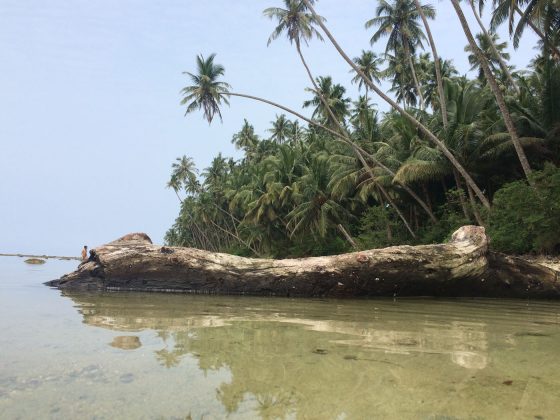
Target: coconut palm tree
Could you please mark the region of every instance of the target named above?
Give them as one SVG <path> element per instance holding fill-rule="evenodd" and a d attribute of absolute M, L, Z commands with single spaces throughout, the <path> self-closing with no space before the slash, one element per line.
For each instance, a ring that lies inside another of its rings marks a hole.
<path fill-rule="evenodd" d="M 475 5 L 475 0 L 468 0 L 472 11 L 483 33 L 485 38 L 491 49 L 494 58 L 498 61 L 502 71 L 508 80 L 510 87 L 514 89 L 517 94 L 520 93 L 516 83 L 511 74 L 510 70 L 505 61 L 503 53 L 498 49 L 494 38 L 492 33 L 489 33 L 482 21 Z"/>
<path fill-rule="evenodd" d="M 434 59 L 435 78 L 436 82 L 440 108 L 442 117 L 442 123 L 445 128 L 447 125 L 447 110 L 442 77 L 440 67 L 440 60 L 427 18 L 421 5 L 419 0 L 414 0 L 415 7 L 422 20 L 432 52 Z"/>
<path fill-rule="evenodd" d="M 313 98 L 304 102 L 302 107 L 314 107 L 312 116 L 318 119 L 326 126 L 336 128 L 337 122 L 344 125 L 345 118 L 349 112 L 349 105 L 351 101 L 350 97 L 345 97 L 346 90 L 341 84 L 333 84 L 332 78 L 329 76 L 324 77 L 320 76 L 315 80 L 318 87 L 318 91 L 310 90 L 314 95 Z M 331 114 L 327 108 L 330 108 Z"/>
<path fill-rule="evenodd" d="M 557 60 L 560 59 L 560 51 L 554 38 L 558 30 L 558 25 L 560 9 L 557 0 L 493 0 L 494 8 L 491 24 L 492 29 L 495 29 L 507 19 L 509 32 L 513 39 L 513 44 L 514 48 L 518 48 L 519 42 L 524 31 L 527 26 L 531 27 L 536 34 L 541 38 L 544 50 L 550 50 Z M 479 0 L 480 8 L 484 5 L 485 0 Z M 515 25 L 515 16 L 520 16 L 517 25 Z"/>
<path fill-rule="evenodd" d="M 361 55 L 353 59 L 354 62 L 360 69 L 371 81 L 380 82 L 381 74 L 380 67 L 383 61 L 378 55 L 371 51 L 362 50 Z M 359 89 L 365 88 L 366 103 L 368 99 L 368 87 L 357 73 L 352 79 L 352 83 L 357 83 Z"/>
<path fill-rule="evenodd" d="M 172 188 L 181 202 L 183 201 L 179 196 L 178 192 L 182 189 L 188 194 L 194 194 L 198 192 L 200 188 L 200 184 L 197 178 L 198 171 L 192 158 L 183 155 L 181 158 L 176 158 L 176 162 L 172 163 L 172 172 L 170 180 L 167 185 L 168 188 Z"/>
<path fill-rule="evenodd" d="M 238 133 L 234 134 L 232 138 L 231 143 L 235 145 L 236 149 L 241 149 L 245 151 L 246 155 L 250 158 L 254 153 L 256 148 L 259 141 L 258 137 L 255 133 L 254 128 L 245 118 L 244 123 L 241 129 Z"/>
<path fill-rule="evenodd" d="M 310 163 L 306 170 L 305 174 L 301 177 L 297 183 L 299 203 L 288 215 L 289 222 L 288 224 L 293 234 L 300 234 L 309 233 L 324 238 L 329 230 L 336 229 L 351 216 L 346 207 L 333 197 L 329 188 L 330 174 L 330 170 L 328 160 L 324 157 L 316 155 Z M 343 235 L 347 231 L 343 228 Z"/>
<path fill-rule="evenodd" d="M 415 82 L 408 68 L 407 59 L 404 59 L 404 51 L 400 48 L 394 55 L 390 53 L 385 53 L 384 56 L 387 66 L 382 73 L 384 78 L 392 80 L 389 91 L 394 94 L 398 103 L 402 103 L 404 106 L 413 107 L 417 105 L 418 101 L 418 96 Z"/>
<path fill-rule="evenodd" d="M 501 91 L 498 86 L 487 60 L 483 53 L 477 45 L 471 32 L 467 21 L 462 10 L 458 0 L 451 0 L 454 8 L 462 26 L 471 48 L 477 57 L 483 70 L 491 90 L 493 92 L 501 114 L 519 159 L 522 168 L 529 183 L 533 184 L 531 177 L 531 167 L 524 150 L 519 140 L 517 132 Z"/>
<path fill-rule="evenodd" d="M 490 208 L 490 203 L 482 191 L 474 181 L 470 175 L 461 165 L 451 152 L 446 148 L 444 143 L 430 130 L 413 116 L 407 112 L 388 96 L 378 87 L 371 81 L 367 79 L 367 77 L 354 63 L 340 46 L 332 34 L 323 22 L 319 21 L 318 23 L 337 51 L 346 62 L 359 74 L 369 87 L 394 109 L 403 115 L 412 122 L 425 134 L 428 139 L 438 146 L 468 184 L 485 207 Z M 306 5 L 311 13 L 316 16 L 315 10 L 309 0 L 302 0 Z"/>
<path fill-rule="evenodd" d="M 499 43 L 498 40 L 499 38 L 497 34 L 493 33 L 489 35 L 489 38 L 480 32 L 476 37 L 478 48 L 482 52 L 485 59 L 494 74 L 499 73 L 500 65 L 500 60 L 509 60 L 510 56 L 507 52 L 507 42 Z M 485 74 L 481 63 L 477 54 L 473 50 L 470 44 L 469 44 L 463 48 L 465 52 L 469 53 L 468 58 L 469 63 L 471 66 L 470 71 L 477 70 L 478 72 L 478 78 L 482 83 L 485 79 Z M 494 50 L 496 51 L 500 58 L 499 59 Z M 495 48 L 491 48 L 493 44 Z"/>
<path fill-rule="evenodd" d="M 186 105 L 186 110 L 185 114 L 202 109 L 205 117 L 210 124 L 217 113 L 222 121 L 220 107 L 221 103 L 229 104 L 228 99 L 223 95 L 228 93 L 230 86 L 226 83 L 218 80 L 219 77 L 224 75 L 225 70 L 223 66 L 214 63 L 215 54 L 211 54 L 206 60 L 202 55 L 197 56 L 197 74 L 183 72 L 190 77 L 193 84 L 186 87 L 181 91 L 184 96 L 180 105 Z"/>
<path fill-rule="evenodd" d="M 285 114 L 281 114 L 280 116 L 276 115 L 276 120 L 271 122 L 272 128 L 266 130 L 271 133 L 270 139 L 278 144 L 284 144 L 288 139 L 291 131 L 291 127 L 292 121 L 288 120 Z"/>
<path fill-rule="evenodd" d="M 427 103 L 435 110 L 441 110 L 441 98 L 438 91 L 439 89 L 436 73 L 436 65 L 434 61 L 430 61 L 425 71 L 425 76 L 423 85 L 424 87 L 424 95 Z M 446 93 L 446 87 L 450 80 L 459 74 L 457 70 L 453 65 L 451 60 L 443 60 L 439 59 L 439 71 L 443 84 L 443 94 L 444 92 L 443 100 L 445 103 Z M 445 123 L 441 125 L 445 127 Z M 442 117 L 442 123 L 443 121 L 443 115 Z"/>
<path fill-rule="evenodd" d="M 386 48 L 386 52 L 391 51 L 395 52 L 395 56 L 398 56 L 397 51 L 402 48 L 403 54 L 399 56 L 407 61 L 420 101 L 421 107 L 424 108 L 424 101 L 417 77 L 412 57 L 415 53 L 417 48 L 423 49 L 423 42 L 426 38 L 418 22 L 420 15 L 413 0 L 379 0 L 376 12 L 376 16 L 366 22 L 365 27 L 368 29 L 373 27 L 377 29 L 372 36 L 370 42 L 372 45 L 383 37 L 388 37 Z M 435 9 L 430 5 L 422 5 L 421 7 L 424 17 L 433 19 L 435 16 Z"/>

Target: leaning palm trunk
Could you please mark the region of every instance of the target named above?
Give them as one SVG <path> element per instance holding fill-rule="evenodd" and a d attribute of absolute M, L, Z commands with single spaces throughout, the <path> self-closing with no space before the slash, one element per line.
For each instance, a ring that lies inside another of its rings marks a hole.
<path fill-rule="evenodd" d="M 476 221 L 480 226 L 484 226 L 484 222 L 481 217 L 477 207 L 476 204 L 473 193 L 472 194 L 472 189 L 467 186 L 467 188 L 471 205 L 472 211 Z"/>
<path fill-rule="evenodd" d="M 541 30 L 529 19 L 527 19 L 528 26 L 534 31 L 536 35 L 540 37 L 544 45 L 549 47 L 551 51 L 553 56 L 555 56 L 557 60 L 560 60 L 560 50 L 550 42 Z M 521 17 L 525 16 L 521 10 L 518 6 L 515 6 L 515 10 Z"/>
<path fill-rule="evenodd" d="M 364 159 L 364 155 L 371 159 L 383 169 L 394 176 L 395 174 L 388 168 L 377 161 L 360 147 L 348 139 L 346 136 L 302 115 L 296 111 L 279 104 L 260 97 L 239 93 L 230 92 L 226 93 L 223 93 L 224 96 L 233 96 L 251 99 L 266 103 L 288 112 L 314 126 L 322 129 L 337 137 L 347 144 L 351 146 L 354 150 L 358 151 L 357 155 L 364 166 L 371 174 L 371 169 Z M 403 215 L 393 203 L 392 205 L 399 216 L 413 237 L 415 237 L 415 234 Z M 414 194 L 411 189 L 403 184 L 401 184 L 406 191 L 412 194 Z M 432 215 L 432 220 L 435 220 L 435 216 Z M 417 200 L 421 200 L 419 196 Z M 423 204 L 428 208 L 427 205 Z"/>
<path fill-rule="evenodd" d="M 440 139 L 436 136 L 426 127 L 414 117 L 403 109 L 402 107 L 389 97 L 371 81 L 367 77 L 359 67 L 357 67 L 340 46 L 323 22 L 319 21 L 318 23 L 332 43 L 335 48 L 343 58 L 360 76 L 369 87 L 374 91 L 386 102 L 394 109 L 415 125 L 428 139 L 437 145 L 437 146 L 461 175 L 465 179 L 466 183 L 472 187 L 476 195 L 486 208 L 490 208 L 490 203 L 481 190 L 470 175 Z M 317 15 L 309 0 L 302 0 L 313 15 L 317 18 Z"/>
<path fill-rule="evenodd" d="M 255 248 L 251 246 L 251 244 L 245 241 L 240 237 L 234 233 L 220 226 L 211 219 L 209 219 L 209 222 L 219 230 L 226 234 L 245 246 L 255 253 L 255 255 L 260 256 L 260 254 Z"/>
<path fill-rule="evenodd" d="M 342 233 L 345 238 L 351 245 L 356 251 L 358 248 L 357 244 L 351 236 L 343 226 L 342 224 L 338 224 L 337 227 L 341 233 Z"/>
<path fill-rule="evenodd" d="M 374 181 L 374 177 L 371 168 L 364 159 L 365 156 L 371 159 L 375 165 L 380 167 L 395 179 L 395 173 L 380 162 L 353 141 L 351 139 L 347 131 L 338 120 L 316 83 L 304 58 L 298 41 L 296 43 L 296 47 L 301 60 L 307 72 L 309 78 L 316 92 L 332 120 L 340 133 L 344 138 L 345 142 L 350 145 L 364 166 L 370 174 Z M 404 183 L 398 182 L 405 191 L 411 195 L 426 212 L 433 222 L 437 222 L 437 220 L 431 209 L 427 205 L 417 194 Z M 410 228 L 409 230 L 414 238 L 414 234 Z M 403 222 L 407 224 L 407 220 L 403 218 Z M 366 93 L 367 91 L 367 84 L 366 86 Z"/>
<path fill-rule="evenodd" d="M 519 158 L 523 170 L 530 184 L 533 185 L 530 176 L 531 172 L 531 168 L 522 146 L 519 140 L 514 124 L 506 104 L 502 93 L 498 86 L 489 66 L 485 56 L 478 47 L 471 32 L 465 17 L 457 0 L 451 0 L 472 50 L 477 57 L 496 100 L 512 142 Z"/>
<path fill-rule="evenodd" d="M 416 8 L 420 15 L 422 19 L 428 38 L 432 51 L 434 58 L 434 62 L 436 75 L 436 79 L 438 88 L 438 94 L 440 102 L 440 108 L 442 116 L 442 120 L 444 129 L 446 129 L 448 124 L 447 107 L 447 103 L 444 92 L 442 76 L 441 75 L 440 61 L 439 57 L 434 40 L 432 36 L 431 30 L 426 17 L 420 4 L 418 0 L 414 0 Z"/>
<path fill-rule="evenodd" d="M 509 69 L 502 56 L 497 49 L 495 44 L 491 36 L 488 32 L 480 18 L 480 17 L 474 5 L 474 0 L 469 0 L 470 5 L 474 15 L 480 27 L 490 46 L 495 57 L 499 62 L 501 68 L 513 88 L 517 94 L 521 94 L 519 88 L 513 78 Z"/>
<path fill-rule="evenodd" d="M 352 149 L 359 159 L 361 163 L 368 172 L 373 182 L 376 183 L 374 174 L 371 167 L 369 165 L 365 160 L 361 150 L 358 150 L 354 142 L 350 138 L 347 132 L 334 114 L 330 106 L 317 85 L 305 60 L 301 51 L 300 45 L 298 41 L 296 41 L 296 47 L 301 60 L 307 72 L 309 78 L 316 92 L 328 113 L 331 119 L 342 136 L 344 136 L 345 141 L 352 147 Z M 391 200 L 386 191 L 383 190 L 386 197 L 390 204 L 398 214 L 413 238 L 417 238 L 405 217 L 393 201 Z"/>
<path fill-rule="evenodd" d="M 459 198 L 461 207 L 465 217 L 468 221 L 470 218 L 465 201 L 464 192 L 464 191 L 461 184 L 459 175 L 455 169 L 453 167 L 453 173 L 457 189 L 459 193 Z"/>

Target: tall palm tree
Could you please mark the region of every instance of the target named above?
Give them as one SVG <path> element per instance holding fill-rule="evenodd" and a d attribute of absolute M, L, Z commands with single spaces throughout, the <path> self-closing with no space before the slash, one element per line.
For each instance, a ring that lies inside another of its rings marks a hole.
<path fill-rule="evenodd" d="M 310 233 L 319 237 L 324 238 L 329 230 L 336 228 L 340 230 L 339 225 L 351 216 L 346 207 L 333 197 L 329 188 L 330 174 L 328 160 L 317 155 L 306 169 L 306 173 L 302 176 L 298 182 L 299 198 L 299 204 L 288 214 L 289 224 L 292 230 L 292 234 L 299 233 Z M 349 233 L 343 228 L 341 231 L 347 240 L 345 233 Z"/>
<path fill-rule="evenodd" d="M 490 87 L 495 97 L 503 119 L 519 159 L 522 168 L 529 183 L 533 185 L 531 177 L 531 168 L 522 145 L 521 144 L 517 132 L 501 91 L 498 86 L 487 60 L 483 53 L 479 48 L 476 43 L 460 5 L 458 0 L 451 0 L 454 8 L 459 19 L 472 50 L 476 55 L 480 63 Z"/>
<path fill-rule="evenodd" d="M 314 94 L 313 98 L 304 102 L 302 107 L 314 107 L 313 117 L 318 119 L 325 125 L 329 127 L 336 127 L 337 122 L 344 124 L 345 117 L 348 115 L 351 99 L 345 96 L 346 90 L 341 84 L 334 84 L 330 76 L 323 77 L 319 76 L 316 80 L 318 91 L 311 90 Z M 327 107 L 331 109 L 332 115 L 328 111 Z"/>
<path fill-rule="evenodd" d="M 482 191 L 475 182 L 470 175 L 447 148 L 443 142 L 431 131 L 411 114 L 407 112 L 388 96 L 378 87 L 370 81 L 367 77 L 354 63 L 340 46 L 334 37 L 323 22 L 320 20 L 319 25 L 327 36 L 337 51 L 341 56 L 364 80 L 369 87 L 394 109 L 403 115 L 412 122 L 421 131 L 425 134 L 428 139 L 436 144 L 450 161 L 460 174 L 471 187 L 476 195 L 486 208 L 490 208 L 490 203 Z M 311 13 L 316 16 L 315 10 L 309 0 L 302 0 L 306 5 Z"/>
<path fill-rule="evenodd" d="M 376 17 L 367 21 L 365 25 L 367 29 L 376 27 L 377 29 L 372 36 L 370 42 L 372 45 L 381 38 L 387 36 L 386 52 L 391 51 L 397 52 L 397 50 L 402 48 L 404 55 L 402 56 L 408 63 L 420 101 L 421 107 L 424 108 L 424 101 L 417 77 L 413 62 L 412 57 L 418 47 L 423 48 L 422 42 L 426 38 L 418 22 L 420 16 L 413 0 L 379 0 L 376 12 Z M 433 19 L 435 16 L 435 9 L 430 5 L 422 5 L 421 8 L 424 16 Z"/>
<path fill-rule="evenodd" d="M 197 56 L 197 74 L 185 72 L 191 79 L 193 85 L 185 87 L 182 91 L 183 97 L 180 105 L 186 105 L 186 110 L 185 114 L 198 110 L 203 109 L 205 117 L 210 124 L 216 113 L 222 121 L 220 106 L 222 100 L 225 104 L 229 104 L 228 99 L 223 95 L 228 93 L 230 86 L 226 83 L 218 80 L 219 77 L 224 75 L 225 70 L 223 66 L 214 63 L 215 54 L 211 54 L 206 60 L 202 55 Z"/>
<path fill-rule="evenodd" d="M 282 105 L 266 99 L 251 95 L 233 92 L 227 90 L 218 95 L 228 97 L 232 96 L 250 99 L 265 103 L 280 109 L 293 115 L 306 122 L 312 126 L 324 130 L 343 142 L 350 145 L 362 163 L 371 173 L 371 169 L 368 164 L 364 156 L 366 156 L 370 159 L 378 166 L 393 176 L 395 174 L 380 162 L 375 160 L 375 158 L 354 142 L 350 138 L 345 129 L 341 126 L 325 98 L 321 95 L 319 95 L 331 119 L 336 125 L 338 130 L 335 130 L 322 124 L 316 120 L 308 118 L 297 112 Z M 201 102 L 203 97 L 209 102 L 211 109 L 216 109 L 219 111 L 220 102 L 216 100 L 212 95 L 207 95 L 207 90 L 201 87 L 202 76 L 192 80 L 199 83 L 185 88 L 182 91 L 196 92 L 200 97 L 193 96 L 190 100 Z M 429 215 L 431 219 L 435 221 L 435 217 L 427 205 L 409 188 L 404 186 L 406 190 L 420 205 Z M 486 199 L 476 185 L 475 191 L 481 200 Z M 381 93 L 382 97 L 386 100 L 391 101 L 385 94 Z M 373 89 L 379 94 L 379 89 Z M 317 88 L 315 92 L 321 92 Z M 187 102 L 183 99 L 182 103 Z M 317 82 L 313 81 L 315 86 Z M 201 70 L 199 65 L 199 72 Z"/>
<path fill-rule="evenodd" d="M 380 82 L 381 74 L 380 66 L 384 60 L 376 55 L 374 52 L 370 51 L 362 50 L 361 55 L 353 59 L 354 62 L 369 79 L 378 83 Z M 357 83 L 360 90 L 364 87 L 365 89 L 365 97 L 367 103 L 368 95 L 368 87 L 357 73 L 352 79 L 352 83 Z"/>
<path fill-rule="evenodd" d="M 176 162 L 172 163 L 172 172 L 170 180 L 167 185 L 168 188 L 172 188 L 181 202 L 178 192 L 182 189 L 188 194 L 194 194 L 198 192 L 200 188 L 200 184 L 197 178 L 198 171 L 192 158 L 183 155 L 181 158 L 176 158 Z"/>
<path fill-rule="evenodd" d="M 502 23 L 507 20 L 510 36 L 513 36 L 513 47 L 517 48 L 520 40 L 525 28 L 529 26 L 541 39 L 545 50 L 550 50 L 558 61 L 560 58 L 560 51 L 553 39 L 553 33 L 559 29 L 550 24 L 553 22 L 558 22 L 558 14 L 560 11 L 557 0 L 493 0 L 494 7 L 493 16 L 491 22 L 491 26 L 494 30 Z M 480 8 L 485 4 L 484 0 L 479 0 Z M 517 25 L 515 25 L 515 16 L 520 16 Z M 524 10 L 521 9 L 525 6 Z"/>
<path fill-rule="evenodd" d="M 254 128 L 245 118 L 244 123 L 241 129 L 238 133 L 234 134 L 232 138 L 231 143 L 235 145 L 236 149 L 243 149 L 248 157 L 251 157 L 255 150 L 259 141 L 258 137 L 255 133 Z"/>
<path fill-rule="evenodd" d="M 505 57 L 498 48 L 495 42 L 494 34 L 489 33 L 482 21 L 477 10 L 475 6 L 475 0 L 468 0 L 472 11 L 492 51 L 494 58 L 498 61 L 503 73 L 507 78 L 511 87 L 512 87 L 518 95 L 520 93 L 517 84 L 514 80 L 508 67 L 505 61 Z"/>
<path fill-rule="evenodd" d="M 507 42 L 499 43 L 498 40 L 498 35 L 494 33 L 490 34 L 488 38 L 484 34 L 480 33 L 476 35 L 477 44 L 479 49 L 482 53 L 485 60 L 494 74 L 498 73 L 500 66 L 500 60 L 509 60 L 510 56 L 507 52 Z M 470 44 L 469 44 L 464 47 L 465 52 L 469 53 L 468 58 L 469 63 L 471 66 L 470 70 L 478 70 L 478 78 L 482 83 L 485 79 L 485 75 L 482 64 L 477 54 L 473 50 Z M 494 48 L 490 46 L 494 44 Z M 498 55 L 493 51 L 495 50 Z"/>
<path fill-rule="evenodd" d="M 426 71 L 426 76 L 424 84 L 424 94 L 427 104 L 431 105 L 433 109 L 441 109 L 440 103 L 442 102 L 438 92 L 439 88 L 437 81 L 435 62 L 430 62 Z M 451 79 L 459 74 L 457 70 L 453 65 L 451 60 L 443 60 L 439 59 L 439 71 L 443 84 L 443 103 L 446 99 L 446 88 L 447 84 Z"/>
<path fill-rule="evenodd" d="M 324 109 L 329 116 L 330 122 L 334 124 L 336 128 L 335 135 L 343 141 L 353 145 L 353 149 L 362 163 L 367 167 L 368 165 L 364 157 L 364 151 L 354 144 L 344 127 L 340 123 L 325 97 L 321 94 L 321 90 L 311 72 L 303 56 L 301 49 L 301 43 L 303 42 L 307 45 L 313 36 L 322 41 L 322 36 L 314 26 L 318 25 L 323 27 L 325 19 L 317 14 L 314 10 L 309 13 L 315 0 L 284 0 L 285 8 L 269 8 L 264 11 L 263 14 L 271 19 L 277 19 L 278 24 L 268 40 L 268 44 L 279 37 L 282 33 L 286 33 L 290 43 L 295 43 L 297 51 L 313 86 L 315 92 L 320 100 L 324 104 Z M 420 201 L 421 207 L 430 213 L 430 217 L 434 218 L 426 204 L 416 195 L 410 191 L 415 199 Z"/>
<path fill-rule="evenodd" d="M 276 115 L 276 120 L 271 122 L 273 128 L 266 130 L 271 133 L 270 139 L 274 141 L 278 144 L 283 144 L 288 140 L 291 130 L 291 121 L 287 119 L 286 114 L 281 114 L 280 116 Z"/>
<path fill-rule="evenodd" d="M 420 0 L 414 0 L 415 7 L 423 22 L 434 59 L 434 64 L 438 95 L 439 99 L 439 107 L 441 111 L 443 127 L 447 127 L 447 109 L 443 85 L 443 79 L 441 74 L 440 65 L 440 61 L 436 46 L 431 31 L 426 15 L 419 1 Z"/>
<path fill-rule="evenodd" d="M 387 66 L 383 71 L 383 77 L 387 79 L 391 80 L 391 88 L 388 90 L 395 95 L 396 101 L 406 106 L 413 107 L 417 105 L 419 99 L 415 82 L 409 70 L 408 59 L 404 58 L 404 52 L 401 47 L 394 55 L 390 53 L 385 53 L 384 56 Z"/>

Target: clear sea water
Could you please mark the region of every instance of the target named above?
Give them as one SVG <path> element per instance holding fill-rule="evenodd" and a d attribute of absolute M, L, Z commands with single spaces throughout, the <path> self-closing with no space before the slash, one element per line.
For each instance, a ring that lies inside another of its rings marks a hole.
<path fill-rule="evenodd" d="M 74 269 L 76 262 L 49 260 L 42 266 L 29 266 L 19 258 L 0 257 L 0 419 L 17 419 L 347 419 L 560 419 L 560 302 L 468 299 L 446 300 L 425 299 L 339 300 L 201 296 L 139 293 L 68 294 L 41 285 Z"/>

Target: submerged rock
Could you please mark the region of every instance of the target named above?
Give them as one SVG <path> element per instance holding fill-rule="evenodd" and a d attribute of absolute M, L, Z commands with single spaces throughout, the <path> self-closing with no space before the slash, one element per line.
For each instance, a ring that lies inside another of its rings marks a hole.
<path fill-rule="evenodd" d="M 121 349 L 126 350 L 133 350 L 138 348 L 142 345 L 139 336 L 116 336 L 110 344 L 110 346 Z"/>
<path fill-rule="evenodd" d="M 30 258 L 23 261 L 28 264 L 33 264 L 38 265 L 45 264 L 46 262 L 46 260 L 37 258 Z"/>

